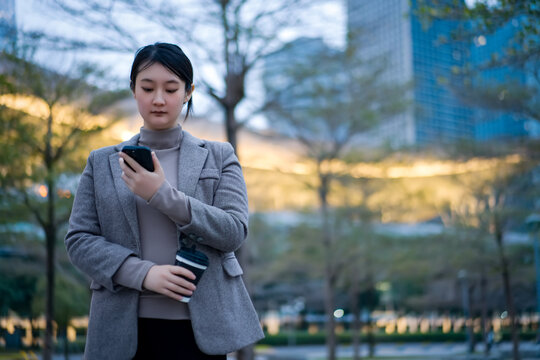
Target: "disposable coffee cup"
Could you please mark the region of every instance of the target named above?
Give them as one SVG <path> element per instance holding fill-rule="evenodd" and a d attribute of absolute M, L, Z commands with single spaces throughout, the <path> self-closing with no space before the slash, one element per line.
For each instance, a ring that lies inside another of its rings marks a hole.
<path fill-rule="evenodd" d="M 209 262 L 208 257 L 203 253 L 193 248 L 182 247 L 181 249 L 177 251 L 175 265 L 184 267 L 192 272 L 196 277 L 194 280 L 186 278 L 189 281 L 196 285 L 197 285 L 204 272 L 208 266 Z M 182 295 L 182 302 L 187 303 L 189 302 L 191 298 L 190 296 Z"/>

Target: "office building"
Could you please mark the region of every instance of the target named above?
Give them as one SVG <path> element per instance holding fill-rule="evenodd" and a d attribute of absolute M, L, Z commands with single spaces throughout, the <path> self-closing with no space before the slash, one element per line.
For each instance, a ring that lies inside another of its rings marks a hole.
<path fill-rule="evenodd" d="M 0 3 L 0 51 L 6 49 L 7 49 L 15 43 L 17 33 L 15 0 L 2 0 Z"/>
<path fill-rule="evenodd" d="M 367 58 L 379 57 L 387 59 L 388 65 L 385 76 L 387 81 L 410 85 L 409 98 L 412 106 L 408 112 L 384 121 L 378 128 L 370 132 L 368 138 L 380 144 L 387 143 L 395 147 L 406 146 L 424 146 L 435 144 L 452 143 L 461 140 L 490 140 L 503 137 L 530 136 L 531 130 L 527 130 L 526 120 L 517 115 L 486 110 L 464 103 L 455 92 L 460 83 L 459 70 L 469 63 L 479 64 L 494 51 L 500 51 L 502 39 L 511 36 L 513 29 L 511 25 L 490 36 L 483 37 L 483 47 L 476 43 L 449 41 L 458 24 L 454 21 L 446 20 L 434 20 L 429 27 L 424 27 L 414 12 L 417 0 L 384 0 L 380 1 L 358 0 L 347 0 L 349 44 L 359 56 Z M 503 68 L 484 75 L 495 77 L 501 81 L 512 74 L 512 70 Z M 519 82 L 526 81 L 523 77 L 512 75 Z"/>
<path fill-rule="evenodd" d="M 308 109 L 316 109 L 321 98 L 333 87 L 335 92 L 340 92 L 339 80 L 326 73 L 318 71 L 324 59 L 337 54 L 338 50 L 331 48 L 320 38 L 301 37 L 287 44 L 282 48 L 266 57 L 263 72 L 263 82 L 265 90 L 266 104 L 273 103 L 282 111 L 293 117 L 300 113 L 304 115 L 309 113 L 312 117 L 313 136 L 326 136 L 324 128 L 325 120 L 317 121 L 316 115 Z M 277 132 L 292 137 L 298 137 L 299 128 L 291 125 L 290 121 L 281 121 L 284 115 L 270 106 L 266 113 L 271 119 L 271 126 Z M 325 84 L 326 89 L 319 92 L 315 89 Z M 328 69 L 328 64 L 325 64 L 325 69 Z M 316 123 L 320 126 L 317 129 Z"/>
<path fill-rule="evenodd" d="M 501 111 L 492 111 L 480 108 L 475 108 L 475 118 L 476 122 L 475 135 L 475 139 L 481 141 L 495 139 L 500 139 L 522 137 L 538 137 L 538 124 L 534 121 L 530 119 L 526 119 L 523 115 Z M 505 51 L 507 46 L 512 40 L 515 34 L 516 29 L 519 25 L 517 19 L 510 20 L 500 29 L 493 34 L 476 36 L 471 47 L 471 63 L 480 65 L 488 63 L 494 56 L 502 56 Z M 526 84 L 530 82 L 529 76 L 522 70 L 506 66 L 498 66 L 483 70 L 477 80 L 485 84 L 489 84 L 492 89 L 498 88 L 498 85 L 504 83 L 512 83 L 518 86 Z M 506 95 L 502 92 L 498 95 L 502 98 Z"/>

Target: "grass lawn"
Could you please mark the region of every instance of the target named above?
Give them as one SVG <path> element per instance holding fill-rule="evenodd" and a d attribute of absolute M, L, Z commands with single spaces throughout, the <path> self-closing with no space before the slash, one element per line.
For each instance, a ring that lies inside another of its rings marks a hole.
<path fill-rule="evenodd" d="M 10 352 L 0 353 L 0 360 L 37 360 L 37 357 L 35 353 L 31 351 L 21 351 L 17 352 Z"/>

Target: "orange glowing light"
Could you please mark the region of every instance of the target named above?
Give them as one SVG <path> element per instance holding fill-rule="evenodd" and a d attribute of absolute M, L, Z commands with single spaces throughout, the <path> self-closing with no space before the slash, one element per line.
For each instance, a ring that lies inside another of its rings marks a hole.
<path fill-rule="evenodd" d="M 71 193 L 70 190 L 57 189 L 57 193 L 59 197 L 69 199 L 71 197 Z"/>
<path fill-rule="evenodd" d="M 38 194 L 42 197 L 44 198 L 47 197 L 48 193 L 48 188 L 44 185 L 40 185 L 38 189 Z"/>

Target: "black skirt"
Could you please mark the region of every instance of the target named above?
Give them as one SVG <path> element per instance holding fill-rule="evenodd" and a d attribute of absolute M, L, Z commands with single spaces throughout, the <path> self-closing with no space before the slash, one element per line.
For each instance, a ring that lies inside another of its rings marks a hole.
<path fill-rule="evenodd" d="M 138 343 L 137 352 L 133 360 L 173 359 L 178 360 L 226 360 L 226 355 L 208 355 L 202 352 L 196 344 L 190 320 L 172 320 L 143 318 L 139 318 L 138 323 Z"/>

